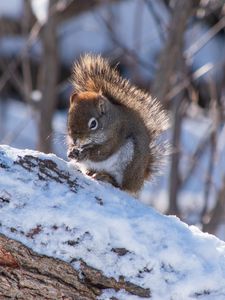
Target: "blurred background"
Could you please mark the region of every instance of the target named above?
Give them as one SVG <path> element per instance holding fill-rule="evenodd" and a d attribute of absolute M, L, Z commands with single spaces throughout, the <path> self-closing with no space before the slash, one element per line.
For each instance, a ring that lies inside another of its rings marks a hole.
<path fill-rule="evenodd" d="M 146 182 L 141 195 L 141 200 L 166 214 L 175 214 L 189 224 L 197 225 L 204 231 L 212 233 L 225 240 L 225 65 L 225 0 L 219 0 L 84 0 L 12 0 L 0 2 L 0 144 L 7 144 L 15 147 L 37 149 L 46 153 L 53 152 L 66 159 L 66 123 L 69 98 L 71 90 L 70 75 L 73 61 L 86 52 L 99 53 L 108 58 L 113 65 L 117 64 L 121 74 L 143 89 L 151 92 L 153 96 L 158 98 L 169 113 L 171 124 L 168 134 L 173 150 L 167 162 L 162 175 L 155 179 L 153 183 Z"/>

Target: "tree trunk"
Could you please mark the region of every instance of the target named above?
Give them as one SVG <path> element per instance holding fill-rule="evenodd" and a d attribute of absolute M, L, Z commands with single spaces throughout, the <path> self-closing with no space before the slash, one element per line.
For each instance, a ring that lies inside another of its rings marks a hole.
<path fill-rule="evenodd" d="M 47 21 L 43 28 L 41 35 L 42 44 L 43 48 L 43 58 L 41 64 L 41 88 L 42 98 L 40 103 L 39 118 L 39 133 L 38 150 L 47 153 L 52 152 L 52 126 L 53 116 L 55 111 L 57 98 L 57 91 L 56 84 L 57 86 L 59 68 L 58 53 L 56 18 L 55 14 L 50 14 L 51 6 L 49 9 L 49 16 Z"/>

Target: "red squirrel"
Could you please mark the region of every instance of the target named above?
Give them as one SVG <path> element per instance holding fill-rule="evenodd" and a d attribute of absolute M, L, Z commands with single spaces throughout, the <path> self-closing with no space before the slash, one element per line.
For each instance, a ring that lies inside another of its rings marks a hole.
<path fill-rule="evenodd" d="M 154 174 L 158 167 L 163 156 L 162 146 L 156 141 L 160 135 L 168 126 L 168 118 L 160 103 L 145 92 L 130 84 L 128 80 L 122 78 L 115 68 L 111 68 L 107 60 L 102 58 L 101 56 L 85 55 L 74 65 L 72 77 L 72 82 L 74 90 L 70 98 L 70 105 L 68 115 L 68 157 L 76 162 L 80 167 L 82 171 L 96 179 L 109 182 L 115 186 L 132 194 L 137 193 L 141 188 L 145 179 Z"/>

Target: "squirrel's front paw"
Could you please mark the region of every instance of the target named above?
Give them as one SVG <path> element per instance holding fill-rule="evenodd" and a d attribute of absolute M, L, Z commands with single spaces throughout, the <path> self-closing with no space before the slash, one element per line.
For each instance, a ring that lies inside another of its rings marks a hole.
<path fill-rule="evenodd" d="M 97 180 L 104 181 L 102 182 L 107 182 L 111 184 L 116 187 L 119 187 L 116 181 L 113 177 L 106 173 L 102 172 L 98 173 L 94 173 L 90 174 L 92 178 L 96 179 Z"/>
<path fill-rule="evenodd" d="M 72 148 L 67 151 L 67 155 L 69 159 L 75 159 L 76 161 L 80 161 L 85 160 L 88 156 L 88 150 L 86 149 L 80 149 L 73 147 L 75 148 Z"/>

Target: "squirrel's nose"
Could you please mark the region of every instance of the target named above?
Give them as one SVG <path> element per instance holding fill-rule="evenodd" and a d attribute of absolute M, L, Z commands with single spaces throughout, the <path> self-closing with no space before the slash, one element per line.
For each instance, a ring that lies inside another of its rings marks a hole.
<path fill-rule="evenodd" d="M 75 159 L 77 159 L 79 156 L 80 150 L 75 148 L 74 148 L 68 152 L 68 158 Z"/>
<path fill-rule="evenodd" d="M 73 152 L 74 156 L 79 156 L 80 150 L 78 149 L 74 149 Z"/>

